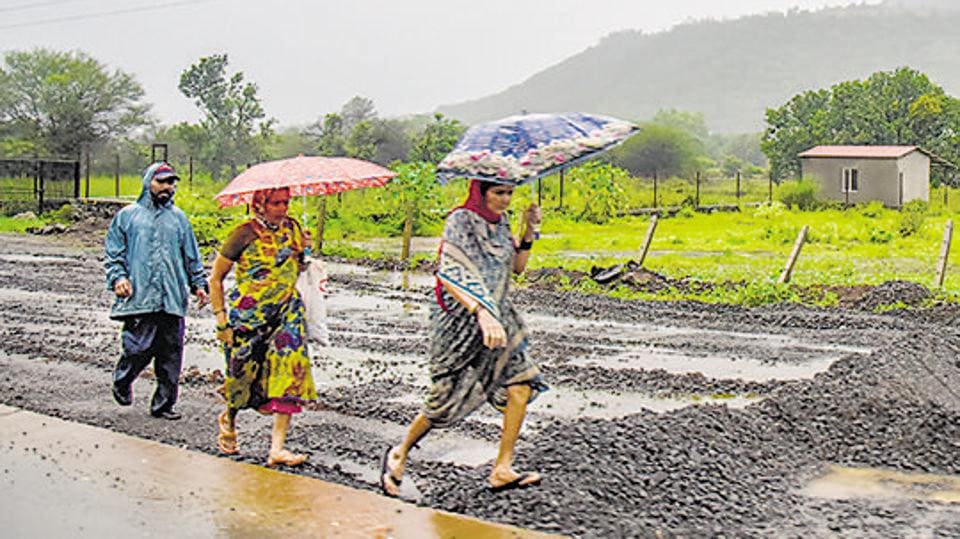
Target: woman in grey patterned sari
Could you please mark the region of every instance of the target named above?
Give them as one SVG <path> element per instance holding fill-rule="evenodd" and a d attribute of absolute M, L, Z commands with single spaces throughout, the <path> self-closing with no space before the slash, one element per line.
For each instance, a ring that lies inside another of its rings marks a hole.
<path fill-rule="evenodd" d="M 518 473 L 512 468 L 515 445 L 528 403 L 545 389 L 539 370 L 527 357 L 527 330 L 508 295 L 511 273 L 521 273 L 525 268 L 533 241 L 534 227 L 540 220 L 540 210 L 533 204 L 525 211 L 522 241 L 518 244 L 512 236 L 505 214 L 515 187 L 474 180 L 470 187 L 470 195 L 464 205 L 453 210 L 447 218 L 441 245 L 437 275 L 436 302 L 431 311 L 429 368 L 432 386 L 422 410 L 413 421 L 404 440 L 396 447 L 388 448 L 383 458 L 380 482 L 383 493 L 397 497 L 409 450 L 431 429 L 449 427 L 487 401 L 505 414 L 499 452 L 489 479 L 489 489 L 496 491 L 540 483 L 540 475 L 532 472 Z"/>

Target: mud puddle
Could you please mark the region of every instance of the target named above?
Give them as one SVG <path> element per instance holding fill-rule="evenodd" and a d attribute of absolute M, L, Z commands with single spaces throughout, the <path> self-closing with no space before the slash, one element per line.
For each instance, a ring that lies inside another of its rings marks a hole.
<path fill-rule="evenodd" d="M 799 492 L 804 495 L 813 497 L 835 499 L 865 498 L 903 500 L 908 499 L 947 504 L 960 515 L 960 476 L 905 472 L 878 468 L 855 468 L 840 466 L 832 466 L 828 472 L 812 481 Z"/>

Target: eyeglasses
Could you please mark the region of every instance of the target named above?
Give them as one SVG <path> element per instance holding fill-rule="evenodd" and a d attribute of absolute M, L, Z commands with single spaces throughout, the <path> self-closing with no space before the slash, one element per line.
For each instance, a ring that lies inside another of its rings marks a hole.
<path fill-rule="evenodd" d="M 160 178 L 154 178 L 155 181 L 162 184 L 174 185 L 178 178 L 175 176 L 168 176 L 170 177 Z"/>

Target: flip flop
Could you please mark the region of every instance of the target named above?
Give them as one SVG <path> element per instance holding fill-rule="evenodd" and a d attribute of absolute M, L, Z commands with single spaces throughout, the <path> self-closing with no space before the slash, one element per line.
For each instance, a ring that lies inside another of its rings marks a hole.
<path fill-rule="evenodd" d="M 521 489 L 540 484 L 542 478 L 536 474 L 531 472 L 523 472 L 518 477 L 511 481 L 497 486 L 487 486 L 488 490 L 493 493 L 497 493 L 513 489 Z M 527 481 L 534 477 L 537 479 L 531 481 Z"/>
<path fill-rule="evenodd" d="M 219 430 L 217 441 L 218 448 L 223 454 L 230 455 L 239 453 L 239 445 L 237 439 L 237 432 L 236 427 L 233 431 L 227 430 L 228 420 L 225 411 L 218 415 L 217 421 Z"/>
<path fill-rule="evenodd" d="M 389 457 L 392 447 L 388 447 L 384 454 L 381 465 L 381 473 L 379 479 L 379 485 L 384 495 L 390 497 L 396 497 L 387 491 L 385 484 L 385 477 L 389 475 L 389 478 L 398 489 L 402 483 L 402 478 L 400 479 L 393 476 L 388 467 L 388 463 Z"/>

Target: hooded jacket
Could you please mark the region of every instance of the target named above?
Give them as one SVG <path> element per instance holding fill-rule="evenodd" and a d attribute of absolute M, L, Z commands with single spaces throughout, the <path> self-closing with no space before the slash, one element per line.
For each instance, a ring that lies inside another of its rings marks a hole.
<path fill-rule="evenodd" d="M 151 197 L 150 186 L 154 172 L 161 163 L 153 163 L 145 172 L 142 180 L 143 188 L 138 200 L 120 210 L 111 222 L 105 241 L 106 288 L 112 290 L 119 279 L 126 278 L 132 283 L 133 294 L 126 298 L 116 298 L 109 317 L 116 319 L 137 315 L 163 312 L 182 317 L 186 315 L 190 292 L 200 289 L 207 290 L 206 276 L 193 230 L 183 211 L 174 205 L 172 200 L 158 206 Z"/>

